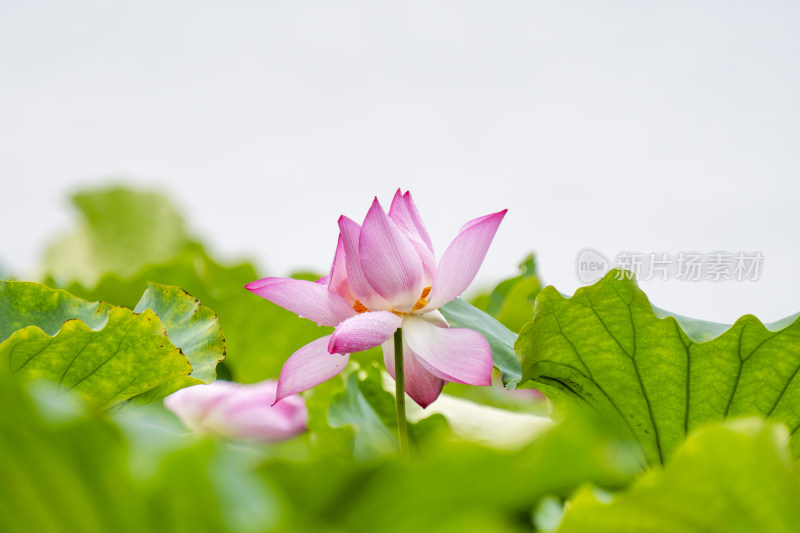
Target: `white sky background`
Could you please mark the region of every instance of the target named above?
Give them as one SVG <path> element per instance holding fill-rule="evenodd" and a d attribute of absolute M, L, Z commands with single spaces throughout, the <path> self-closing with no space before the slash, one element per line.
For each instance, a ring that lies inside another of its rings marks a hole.
<path fill-rule="evenodd" d="M 343 213 L 361 221 L 376 194 L 387 208 L 396 187 L 411 188 L 440 255 L 462 224 L 471 218 L 510 208 L 477 279 L 487 284 L 513 274 L 527 251 L 536 251 L 543 280 L 570 294 L 580 285 L 573 270 L 577 251 L 589 245 L 613 257 L 618 251 L 760 251 L 766 256 L 759 282 L 690 283 L 671 280 L 640 283 L 657 306 L 686 315 L 729 323 L 748 311 L 771 321 L 800 310 L 797 240 L 800 156 L 800 5 L 789 1 L 537 2 L 339 1 L 147 2 L 3 2 L 0 8 L 0 264 L 20 277 L 32 276 L 47 241 L 74 222 L 66 195 L 76 187 L 116 180 L 162 188 L 184 209 L 190 226 L 225 258 L 252 257 L 266 274 L 283 275 L 296 268 L 327 269 L 335 246 L 337 217 Z"/>

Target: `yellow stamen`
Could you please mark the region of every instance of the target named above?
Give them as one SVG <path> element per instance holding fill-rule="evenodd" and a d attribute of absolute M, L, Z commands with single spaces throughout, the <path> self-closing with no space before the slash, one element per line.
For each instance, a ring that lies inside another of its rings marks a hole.
<path fill-rule="evenodd" d="M 362 304 L 359 300 L 356 300 L 352 307 L 357 313 L 363 313 L 368 311 L 368 308 Z"/>
<path fill-rule="evenodd" d="M 421 296 L 414 306 L 412 311 L 416 311 L 421 309 L 425 307 L 429 303 L 426 299 L 428 295 L 429 295 L 431 291 L 431 287 L 426 287 L 422 292 Z"/>

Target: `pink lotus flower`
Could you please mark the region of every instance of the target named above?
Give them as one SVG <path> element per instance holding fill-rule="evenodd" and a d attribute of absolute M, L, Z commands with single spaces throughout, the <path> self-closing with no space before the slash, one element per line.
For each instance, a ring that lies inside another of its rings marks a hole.
<path fill-rule="evenodd" d="M 376 198 L 361 226 L 345 216 L 339 218 L 340 235 L 330 274 L 314 283 L 286 278 L 266 278 L 247 284 L 246 289 L 301 316 L 336 329 L 333 333 L 310 343 L 293 354 L 283 366 L 278 385 L 277 400 L 308 389 L 336 375 L 346 367 L 350 354 L 382 345 L 386 369 L 394 378 L 394 347 L 392 338 L 397 328 L 402 328 L 405 391 L 417 403 L 424 408 L 436 399 L 447 381 L 477 385 L 490 385 L 493 363 L 488 342 L 475 330 L 450 328 L 445 318 L 437 309 L 461 294 L 473 281 L 506 210 L 465 223 L 437 265 L 430 238 L 410 194 L 397 190 L 387 216 Z"/>
<path fill-rule="evenodd" d="M 277 381 L 270 380 L 248 385 L 218 380 L 208 385 L 197 385 L 181 389 L 164 399 L 165 406 L 177 415 L 188 428 L 200 434 L 214 435 L 237 439 L 255 440 L 263 442 L 275 442 L 290 439 L 306 430 L 307 412 L 305 402 L 301 396 L 291 396 L 276 406 Z"/>

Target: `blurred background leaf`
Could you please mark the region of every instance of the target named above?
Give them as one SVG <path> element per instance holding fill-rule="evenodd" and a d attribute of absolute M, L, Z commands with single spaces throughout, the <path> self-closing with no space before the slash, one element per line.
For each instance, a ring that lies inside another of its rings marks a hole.
<path fill-rule="evenodd" d="M 353 457 L 359 461 L 396 453 L 398 449 L 398 442 L 396 437 L 387 427 L 385 422 L 366 398 L 359 386 L 358 374 L 354 372 L 349 375 L 346 382 L 345 390 L 337 394 L 331 399 L 328 409 L 328 424 L 333 428 L 348 426 L 353 427 Z M 384 397 L 373 395 L 373 399 L 379 402 Z M 392 400 L 390 405 L 395 405 Z"/>
<path fill-rule="evenodd" d="M 788 533 L 796 531 L 800 520 L 800 479 L 797 464 L 789 458 L 788 433 L 784 426 L 755 419 L 745 419 L 705 426 L 693 432 L 679 447 L 665 468 L 652 470 L 640 478 L 627 490 L 615 497 L 586 487 L 577 494 L 565 514 L 559 532 L 613 531 L 619 533 L 671 533 L 677 531 L 688 533 L 714 533 L 753 532 Z"/>
<path fill-rule="evenodd" d="M 151 423 L 142 424 L 142 430 L 150 431 L 149 442 L 155 433 L 170 443 L 156 453 L 133 454 L 133 444 L 114 422 L 103 416 L 89 414 L 78 397 L 57 393 L 49 383 L 39 382 L 30 397 L 20 384 L 0 364 L 0 401 L 15 408 L 0 410 L 0 531 L 12 533 L 135 532 L 149 531 L 192 532 L 263 531 L 276 516 L 253 513 L 246 524 L 233 514 L 238 507 L 226 503 L 222 490 L 235 494 L 258 486 L 259 505 L 266 510 L 274 507 L 266 487 L 239 462 L 225 457 L 238 452 L 215 441 L 200 441 L 171 433 Z M 230 471 L 221 479 L 220 462 Z M 140 463 L 131 462 L 135 454 Z"/>
<path fill-rule="evenodd" d="M 397 452 L 397 423 L 394 396 L 384 389 L 384 374 L 376 363 L 362 363 L 352 362 L 345 372 L 309 390 L 305 395 L 309 412 L 309 432 L 314 456 L 341 459 L 353 458 L 358 461 L 368 461 L 393 455 Z M 430 439 L 449 433 L 447 422 L 443 416 L 429 412 L 408 423 L 410 443 L 418 448 Z"/>
<path fill-rule="evenodd" d="M 535 298 L 542 289 L 542 285 L 537 273 L 534 254 L 529 254 L 519 265 L 520 275 L 501 281 L 491 292 L 479 294 L 471 300 L 472 305 L 486 312 L 515 333 L 518 333 L 525 324 L 533 320 Z"/>
<path fill-rule="evenodd" d="M 124 277 L 132 275 L 145 266 L 170 259 L 188 245 L 189 239 L 185 231 L 182 217 L 168 199 L 156 192 L 134 190 L 121 186 L 83 191 L 72 195 L 72 202 L 81 215 L 78 227 L 53 243 L 48 249 L 45 256 L 45 271 L 59 282 L 78 281 L 91 286 L 106 272 L 115 272 Z"/>
<path fill-rule="evenodd" d="M 517 451 L 500 451 L 464 441 L 441 437 L 430 441 L 419 450 L 415 462 L 400 461 L 391 456 L 366 462 L 354 463 L 326 457 L 302 461 L 267 461 L 260 472 L 274 489 L 283 491 L 287 503 L 277 532 L 304 531 L 402 532 L 421 529 L 433 531 L 532 531 L 532 510 L 539 500 L 550 494 L 564 499 L 579 485 L 590 481 L 608 489 L 625 487 L 639 470 L 641 458 L 635 444 L 622 438 L 599 419 L 577 417 L 548 431 L 531 444 Z"/>

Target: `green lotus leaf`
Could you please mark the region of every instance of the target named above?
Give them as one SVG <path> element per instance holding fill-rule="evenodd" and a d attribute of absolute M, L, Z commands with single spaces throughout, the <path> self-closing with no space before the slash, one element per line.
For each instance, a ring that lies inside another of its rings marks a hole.
<path fill-rule="evenodd" d="M 730 326 L 688 319 L 654 308 L 628 271 L 613 270 L 594 285 L 580 289 L 568 299 L 549 286 L 536 299 L 536 319 L 521 331 L 515 347 L 522 364 L 522 380 L 533 380 L 539 388 L 563 394 L 625 424 L 641 445 L 649 463 L 658 465 L 670 457 L 689 431 L 698 426 L 726 418 L 753 415 L 770 418 L 787 424 L 792 435 L 791 448 L 795 456 L 800 455 L 800 376 L 800 323 L 795 316 L 767 326 L 751 315 L 746 315 Z"/>
<path fill-rule="evenodd" d="M 63 291 L 28 282 L 0 282 L 0 356 L 17 377 L 24 380 L 44 379 L 57 383 L 59 390 L 75 390 L 94 408 L 111 408 L 133 400 L 141 404 L 159 399 L 185 386 L 213 381 L 215 364 L 224 357 L 224 338 L 213 313 L 198 304 L 194 298 L 178 288 L 150 284 L 136 311 L 100 302 L 88 302 Z"/>
<path fill-rule="evenodd" d="M 448 321 L 451 327 L 472 329 L 482 334 L 487 340 L 491 348 L 494 366 L 500 371 L 503 384 L 510 389 L 516 388 L 521 376 L 521 367 L 514 351 L 514 344 L 518 336 L 490 315 L 465 301 L 460 298 L 456 298 L 441 308 L 440 311 Z"/>

